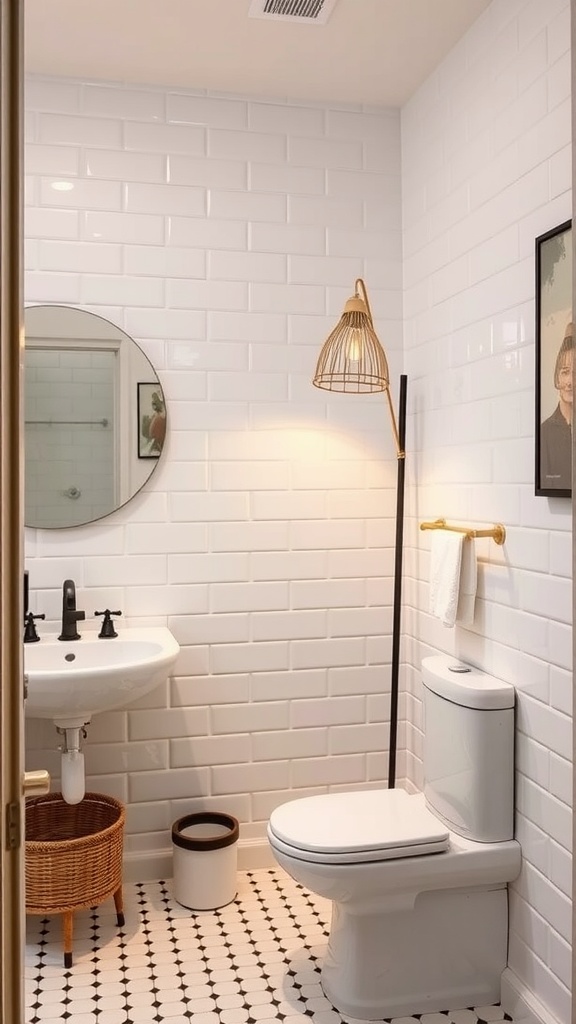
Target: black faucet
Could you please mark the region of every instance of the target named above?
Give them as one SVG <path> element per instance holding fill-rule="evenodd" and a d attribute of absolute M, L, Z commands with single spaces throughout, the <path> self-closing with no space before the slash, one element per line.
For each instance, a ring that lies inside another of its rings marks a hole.
<path fill-rule="evenodd" d="M 76 623 L 81 620 L 85 620 L 85 611 L 76 610 L 76 592 L 74 580 L 64 580 L 63 589 L 62 620 L 62 631 L 58 638 L 60 641 L 75 641 L 81 638 L 76 628 Z"/>

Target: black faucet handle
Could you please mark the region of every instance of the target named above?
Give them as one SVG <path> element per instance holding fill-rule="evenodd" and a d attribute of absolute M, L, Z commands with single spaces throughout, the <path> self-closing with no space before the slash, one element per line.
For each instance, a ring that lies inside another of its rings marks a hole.
<path fill-rule="evenodd" d="M 118 634 L 115 630 L 112 616 L 121 616 L 122 614 L 121 610 L 113 611 L 106 609 L 102 612 L 95 611 L 94 616 L 103 616 L 103 620 L 100 632 L 98 633 L 99 638 L 113 638 L 118 636 Z"/>
<path fill-rule="evenodd" d="M 32 612 L 28 612 L 25 616 L 25 620 L 24 643 L 38 642 L 40 639 L 37 632 L 35 624 L 35 620 L 45 620 L 45 614 L 33 614 Z"/>

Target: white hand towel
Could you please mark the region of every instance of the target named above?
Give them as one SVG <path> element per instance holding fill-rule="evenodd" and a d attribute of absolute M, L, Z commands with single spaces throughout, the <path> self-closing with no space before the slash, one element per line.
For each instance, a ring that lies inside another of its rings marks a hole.
<path fill-rule="evenodd" d="M 462 533 L 439 530 L 432 535 L 431 551 L 429 611 L 450 628 L 457 622 L 465 627 L 473 623 L 477 580 L 477 568 L 475 544 Z"/>
<path fill-rule="evenodd" d="M 439 618 L 447 626 L 451 627 L 455 625 L 458 603 L 462 557 L 465 535 L 461 533 L 439 530 L 432 533 L 431 550 L 429 605 L 430 613 Z"/>
<path fill-rule="evenodd" d="M 465 626 L 472 626 L 474 618 L 475 602 L 477 586 L 477 563 L 475 542 L 471 539 L 466 539 L 463 546 L 461 564 L 459 594 L 456 616 L 456 623 Z"/>

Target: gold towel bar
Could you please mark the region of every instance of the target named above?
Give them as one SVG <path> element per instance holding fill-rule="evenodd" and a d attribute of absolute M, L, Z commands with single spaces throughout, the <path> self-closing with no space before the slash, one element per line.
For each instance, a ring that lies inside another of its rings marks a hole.
<path fill-rule="evenodd" d="M 448 525 L 445 519 L 441 518 L 431 522 L 423 522 L 419 525 L 421 530 L 432 530 L 441 529 L 456 532 L 465 533 L 466 537 L 470 539 L 485 537 L 491 537 L 499 545 L 503 545 L 506 538 L 506 530 L 503 524 L 499 523 L 490 528 L 482 529 L 478 529 L 460 526 Z"/>

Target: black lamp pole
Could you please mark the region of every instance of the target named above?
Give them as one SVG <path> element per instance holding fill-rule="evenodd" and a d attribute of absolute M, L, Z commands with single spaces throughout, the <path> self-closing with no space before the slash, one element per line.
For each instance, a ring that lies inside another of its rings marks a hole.
<path fill-rule="evenodd" d="M 398 423 L 399 453 L 397 463 L 397 494 L 396 517 L 395 560 L 394 577 L 391 682 L 390 727 L 389 752 L 388 788 L 395 788 L 398 715 L 399 666 L 400 659 L 403 540 L 405 472 L 406 399 L 407 391 L 407 375 L 401 375 L 399 400 Z"/>

